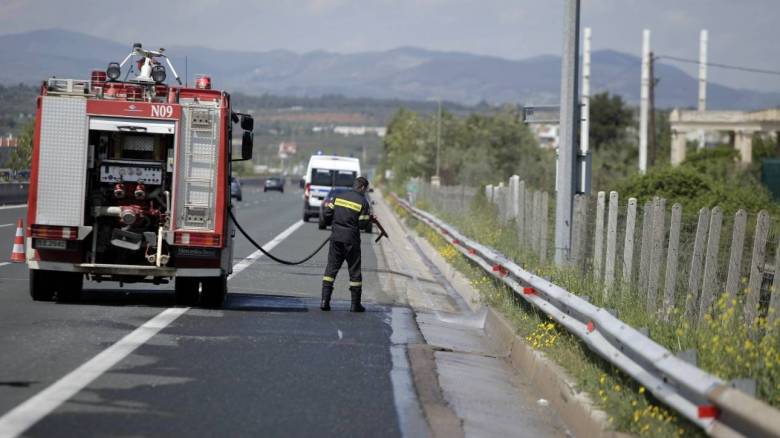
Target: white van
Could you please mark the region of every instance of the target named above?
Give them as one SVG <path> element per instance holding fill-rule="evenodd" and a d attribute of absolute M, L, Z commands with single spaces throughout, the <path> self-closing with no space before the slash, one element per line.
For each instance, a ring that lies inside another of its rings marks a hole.
<path fill-rule="evenodd" d="M 326 155 L 313 155 L 310 159 L 304 179 L 305 183 L 304 190 L 303 221 L 307 222 L 310 217 L 318 217 L 321 203 L 333 187 L 351 187 L 355 179 L 361 175 L 360 161 L 356 158 Z"/>

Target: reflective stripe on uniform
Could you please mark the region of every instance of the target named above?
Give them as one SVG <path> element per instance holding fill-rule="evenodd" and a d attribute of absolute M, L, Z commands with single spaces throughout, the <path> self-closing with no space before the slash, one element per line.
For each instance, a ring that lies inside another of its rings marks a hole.
<path fill-rule="evenodd" d="M 362 281 L 350 281 L 349 284 L 350 287 L 355 286 L 362 286 Z"/>
<path fill-rule="evenodd" d="M 369 215 L 362 215 L 360 216 L 359 216 L 358 220 L 362 221 L 371 219 Z"/>
<path fill-rule="evenodd" d="M 362 205 L 354 202 L 339 198 L 335 198 L 335 205 L 338 206 L 347 208 L 354 211 L 359 212 L 362 210 Z"/>
<path fill-rule="evenodd" d="M 323 281 L 328 282 L 333 282 L 335 281 L 334 277 L 326 276 L 324 276 L 323 279 Z"/>

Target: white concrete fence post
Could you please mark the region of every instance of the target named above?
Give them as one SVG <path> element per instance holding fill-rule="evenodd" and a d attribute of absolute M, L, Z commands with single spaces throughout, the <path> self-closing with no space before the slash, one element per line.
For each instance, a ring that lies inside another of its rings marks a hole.
<path fill-rule="evenodd" d="M 637 205 L 637 199 L 632 197 L 628 199 L 627 208 L 625 230 L 623 259 L 622 276 L 624 287 L 630 285 L 633 281 L 633 270 L 634 248 L 636 223 Z"/>
<path fill-rule="evenodd" d="M 609 201 L 607 219 L 606 250 L 604 269 L 604 284 L 605 282 L 604 297 L 606 298 L 610 295 L 613 284 L 614 284 L 617 240 L 617 228 L 619 201 L 619 194 L 612 190 L 609 195 Z"/>
<path fill-rule="evenodd" d="M 508 220 L 513 220 L 511 219 L 517 220 L 520 208 L 519 205 L 519 197 L 520 177 L 517 175 L 513 175 L 510 179 L 509 185 L 510 189 L 509 203 L 510 207 L 508 208 L 509 213 Z"/>
<path fill-rule="evenodd" d="M 604 230 L 605 198 L 605 191 L 599 191 L 597 195 L 596 217 L 594 239 L 593 270 L 593 275 L 595 280 L 598 281 L 602 279 L 602 262 L 603 258 Z"/>

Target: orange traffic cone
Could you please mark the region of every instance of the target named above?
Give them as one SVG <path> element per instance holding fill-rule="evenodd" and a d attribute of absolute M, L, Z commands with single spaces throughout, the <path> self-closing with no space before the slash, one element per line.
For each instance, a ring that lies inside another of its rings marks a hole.
<path fill-rule="evenodd" d="M 24 233 L 23 226 L 23 220 L 18 218 L 16 233 L 14 243 L 10 260 L 13 262 L 26 262 L 25 251 Z"/>

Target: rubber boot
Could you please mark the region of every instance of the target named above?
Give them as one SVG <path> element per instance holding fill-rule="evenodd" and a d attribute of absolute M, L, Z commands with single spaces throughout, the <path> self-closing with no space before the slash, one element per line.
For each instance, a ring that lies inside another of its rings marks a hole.
<path fill-rule="evenodd" d="M 351 303 L 350 312 L 365 312 L 365 307 L 361 305 L 361 301 L 362 289 L 359 287 L 350 287 L 351 297 Z"/>
<path fill-rule="evenodd" d="M 333 287 L 332 283 L 326 282 L 328 283 L 323 284 L 322 292 L 322 296 L 320 308 L 323 311 L 331 311 L 330 302 L 331 296 L 333 291 Z"/>

